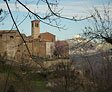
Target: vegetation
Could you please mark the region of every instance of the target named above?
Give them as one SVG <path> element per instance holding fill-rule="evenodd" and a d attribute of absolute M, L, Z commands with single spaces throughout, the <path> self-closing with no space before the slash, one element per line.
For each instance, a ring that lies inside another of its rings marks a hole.
<path fill-rule="evenodd" d="M 75 66 L 75 61 L 56 64 L 57 65 L 52 66 L 52 70 L 39 71 L 28 66 L 19 65 L 13 65 L 13 61 L 9 61 L 4 59 L 0 57 L 0 92 L 26 92 L 44 92 L 48 91 L 53 92 L 112 92 L 112 61 L 111 54 L 105 54 L 108 56 L 101 56 L 104 58 L 99 61 L 101 61 L 97 69 L 94 67 L 98 64 L 93 64 L 93 60 L 90 60 L 87 56 L 83 58 L 88 63 L 83 70 L 78 70 Z M 47 16 L 43 17 L 33 12 L 23 3 L 19 0 L 15 0 L 21 5 L 29 12 L 37 18 L 35 19 L 37 19 L 46 24 L 60 29 L 64 29 L 58 25 L 57 26 L 57 22 L 55 22 L 56 24 L 52 25 L 52 20 L 53 22 L 56 20 L 49 17 L 53 16 L 59 18 L 66 19 L 76 21 L 80 21 L 91 17 L 94 19 L 92 20 L 94 25 L 85 28 L 84 36 L 90 40 L 94 39 L 99 42 L 99 40 L 109 42 L 112 46 L 112 39 L 111 24 L 112 24 L 110 16 L 109 10 L 104 10 L 104 18 L 102 18 L 102 17 L 98 10 L 95 7 L 95 15 L 93 14 L 89 17 L 88 17 L 78 20 L 73 17 L 74 18 L 68 18 L 60 16 L 60 13 L 57 12 L 56 13 L 54 7 L 52 11 L 52 7 L 56 6 L 58 5 L 57 0 L 56 0 L 54 4 L 53 3 L 49 3 L 48 0 L 40 0 L 47 4 L 48 8 L 50 12 Z M 66 49 L 67 48 L 63 48 L 63 45 L 58 42 L 55 47 L 56 49 L 54 52 L 57 57 L 62 56 Z M 12 19 L 15 26 L 19 33 L 19 30 L 17 25 L 11 12 L 9 5 L 8 5 L 10 0 L 4 0 L 7 6 Z M 31 56 L 32 59 L 38 62 L 39 62 L 43 59 L 36 58 Z M 23 40 L 28 51 L 29 51 L 28 47 L 24 39 L 20 33 L 20 35 Z M 2 9 L 0 9 L 0 15 L 3 13 Z M 49 22 L 44 21 L 48 18 Z M 5 63 L 8 61 L 10 64 Z M 29 17 L 31 15 L 28 13 Z"/>
<path fill-rule="evenodd" d="M 110 6 L 108 5 L 109 6 L 104 6 L 102 12 L 96 8 L 92 9 L 94 10 L 92 16 L 93 14 L 93 16 L 91 20 L 89 20 L 89 25 L 88 25 L 85 27 L 83 36 L 87 39 L 91 40 L 89 41 L 94 40 L 96 42 L 106 42 L 111 44 L 112 46 L 112 30 L 111 32 L 112 27 L 112 23 L 111 18 L 112 20 L 111 16 L 112 12 L 110 10 Z"/>
<path fill-rule="evenodd" d="M 32 90 L 32 92 L 34 92 L 36 90 L 37 92 L 41 92 L 39 91 L 44 92 L 46 89 L 47 91 L 46 83 L 47 85 L 47 80 L 45 76 L 46 75 L 38 72 L 33 72 L 33 69 L 29 68 L 24 66 L 24 68 L 24 69 L 20 67 L 23 67 L 23 66 L 18 66 L 20 65 L 16 66 L 12 65 L 12 66 L 8 64 L 2 63 L 0 63 L 0 90 L 1 88 L 0 92 L 3 92 L 4 89 L 3 89 L 6 82 L 6 78 L 7 78 L 9 72 L 10 72 L 9 79 L 8 78 L 9 82 L 8 80 L 6 91 L 7 90 L 6 92 L 13 92 L 13 91 L 15 92 L 25 92 L 25 90 Z M 2 61 L 5 61 L 7 60 L 4 60 L 2 57 Z M 11 70 L 10 68 L 11 66 Z M 10 90 L 14 90 L 12 91 Z"/>
<path fill-rule="evenodd" d="M 54 57 L 59 58 L 67 58 L 68 57 L 69 49 L 68 43 L 65 41 L 56 41 L 55 44 L 55 46 L 51 47 L 52 52 L 54 56 Z"/>
<path fill-rule="evenodd" d="M 3 88 L 6 82 L 6 79 L 8 75 L 9 74 L 8 80 L 6 88 L 6 92 L 14 91 L 17 92 L 27 92 L 25 91 L 34 92 L 47 92 L 45 91 L 54 92 L 78 92 L 76 91 L 85 92 L 111 92 L 112 90 L 112 76 L 111 72 L 112 70 L 112 66 L 111 59 L 109 54 L 106 54 L 107 56 L 101 54 L 103 58 L 104 57 L 105 57 L 102 61 L 102 62 L 97 61 L 96 64 L 92 64 L 95 60 L 93 62 L 86 56 L 82 59 L 85 59 L 86 60 L 82 62 L 88 62 L 88 64 L 83 64 L 82 67 L 84 67 L 83 70 L 75 68 L 76 64 L 75 65 L 75 61 L 69 62 L 64 62 L 64 61 L 51 66 L 50 69 L 45 70 L 47 71 L 42 71 L 40 72 L 35 69 L 31 68 L 27 66 L 22 66 L 18 64 L 18 66 L 13 65 L 4 63 L 0 63 L 0 85 L 1 89 L 0 91 L 3 92 L 2 86 Z M 13 61 L 8 61 L 11 62 Z M 97 66 L 99 67 L 94 67 Z M 108 51 L 107 53 L 109 53 Z M 2 60 L 4 60 L 3 58 Z M 10 74 L 8 73 L 10 72 Z"/>

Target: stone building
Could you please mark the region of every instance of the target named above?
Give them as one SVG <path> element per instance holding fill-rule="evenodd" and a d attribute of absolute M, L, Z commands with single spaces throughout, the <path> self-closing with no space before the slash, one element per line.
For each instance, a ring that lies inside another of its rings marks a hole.
<path fill-rule="evenodd" d="M 44 33 L 41 33 L 39 36 L 39 38 L 45 40 L 53 42 L 55 41 L 55 35 L 52 34 L 48 32 Z"/>
<path fill-rule="evenodd" d="M 20 61 L 24 58 L 26 57 L 26 59 L 29 55 L 28 51 L 24 42 L 23 43 L 23 39 L 20 37 L 22 36 L 24 39 L 28 47 L 30 54 L 36 56 L 43 57 L 47 58 L 45 57 L 52 57 L 51 45 L 52 46 L 53 46 L 55 41 L 55 35 L 52 34 L 48 32 L 46 33 L 41 33 L 40 35 L 40 21 L 35 20 L 31 22 L 31 36 L 27 36 L 24 34 L 20 34 L 22 35 L 20 36 L 17 30 L 1 30 L 0 33 L 0 55 L 6 58 L 11 59 L 18 61 Z"/>

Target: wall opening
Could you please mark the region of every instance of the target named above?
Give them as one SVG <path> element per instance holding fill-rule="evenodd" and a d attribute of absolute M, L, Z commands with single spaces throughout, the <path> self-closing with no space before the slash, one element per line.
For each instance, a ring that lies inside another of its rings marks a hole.
<path fill-rule="evenodd" d="M 35 27 L 38 27 L 38 23 L 35 23 Z"/>
<path fill-rule="evenodd" d="M 2 38 L 2 34 L 0 34 L 0 38 Z"/>
<path fill-rule="evenodd" d="M 11 39 L 15 38 L 13 37 L 15 36 L 10 36 Z"/>

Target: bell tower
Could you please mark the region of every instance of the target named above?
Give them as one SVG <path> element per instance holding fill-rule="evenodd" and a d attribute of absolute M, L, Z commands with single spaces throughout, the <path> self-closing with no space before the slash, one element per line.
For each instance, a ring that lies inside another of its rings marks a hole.
<path fill-rule="evenodd" d="M 32 25 L 31 30 L 32 30 L 31 34 L 33 38 L 34 39 L 39 37 L 40 33 L 40 21 L 36 20 L 32 21 L 31 22 L 31 27 Z"/>

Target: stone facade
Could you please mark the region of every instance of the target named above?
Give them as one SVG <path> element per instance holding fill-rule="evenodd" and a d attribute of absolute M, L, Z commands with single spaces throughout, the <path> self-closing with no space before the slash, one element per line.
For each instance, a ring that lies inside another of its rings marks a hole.
<path fill-rule="evenodd" d="M 5 56 L 14 57 L 18 47 L 17 47 L 21 42 L 21 40 L 18 32 L 16 31 L 18 30 L 12 30 L 10 31 L 6 30 L 2 30 L 4 31 L 0 31 L 0 54 L 1 56 Z"/>
<path fill-rule="evenodd" d="M 35 20 L 31 22 L 31 27 L 32 25 L 31 29 L 31 33 L 34 40 L 35 39 L 39 37 L 40 33 L 40 21 Z"/>
<path fill-rule="evenodd" d="M 24 58 L 28 58 L 29 56 L 29 54 L 25 44 L 19 34 L 17 30 L 1 30 L 0 33 L 0 55 L 6 58 L 11 59 L 18 61 L 22 61 Z M 50 33 L 40 34 L 40 21 L 35 20 L 31 22 L 32 29 L 31 32 L 32 32 L 31 36 L 26 36 L 25 34 L 21 34 L 26 42 L 27 45 L 29 50 L 30 54 L 36 56 L 43 57 L 47 58 L 45 57 L 51 57 L 52 55 L 52 53 L 50 47 L 54 45 L 55 37 L 56 36 Z M 44 36 L 46 37 L 43 37 Z"/>
<path fill-rule="evenodd" d="M 52 34 L 48 32 L 44 33 L 41 33 L 39 37 L 41 39 L 48 41 L 54 42 L 55 40 L 55 35 Z"/>
<path fill-rule="evenodd" d="M 29 60 L 31 54 L 31 56 L 36 56 L 40 57 L 47 58 L 53 57 L 53 53 L 54 55 L 52 48 L 53 46 L 55 49 L 55 35 L 52 34 L 48 32 L 44 33 L 40 33 L 40 21 L 35 20 L 31 22 L 31 35 L 29 36 L 24 35 L 26 34 L 21 34 L 21 37 L 18 31 L 16 30 L 1 30 L 0 33 L 0 56 L 1 56 L 8 59 L 18 61 L 25 61 L 25 59 Z M 63 57 L 68 57 L 69 55 L 69 47 L 67 43 L 65 42 L 67 41 L 60 41 L 64 44 L 63 45 L 66 49 L 66 51 L 63 55 Z M 26 45 L 24 42 L 22 38 L 23 37 L 26 43 Z M 27 48 L 28 46 L 28 50 Z"/>

